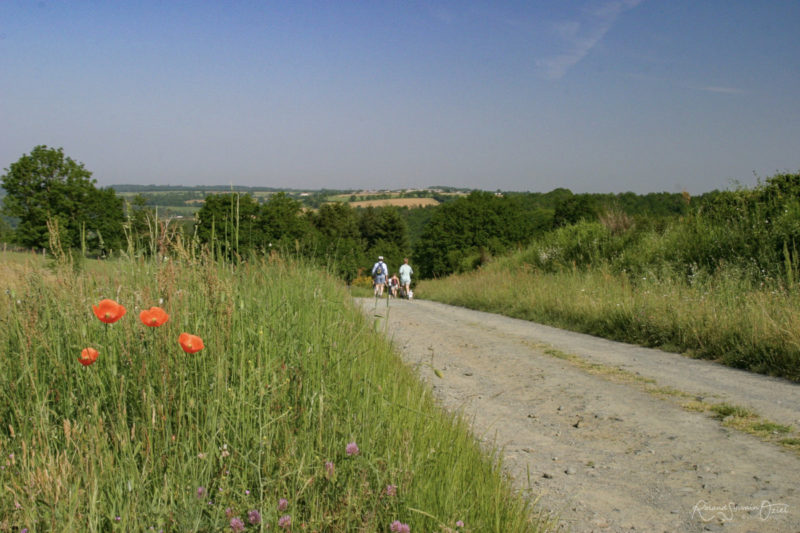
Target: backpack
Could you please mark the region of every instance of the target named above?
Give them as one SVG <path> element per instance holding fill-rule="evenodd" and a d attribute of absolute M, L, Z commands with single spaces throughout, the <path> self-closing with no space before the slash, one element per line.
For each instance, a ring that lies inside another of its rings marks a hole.
<path fill-rule="evenodd" d="M 375 271 L 375 275 L 378 276 L 380 276 L 384 274 L 383 268 L 383 264 L 379 262 L 376 267 Z"/>

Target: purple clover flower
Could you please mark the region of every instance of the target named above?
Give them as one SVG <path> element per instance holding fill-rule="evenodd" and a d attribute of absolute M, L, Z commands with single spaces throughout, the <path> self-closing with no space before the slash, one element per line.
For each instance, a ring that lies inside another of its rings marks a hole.
<path fill-rule="evenodd" d="M 357 455 L 361 452 L 360 451 L 356 443 L 357 442 L 351 442 L 346 445 L 346 454 L 349 456 Z"/>
<path fill-rule="evenodd" d="M 410 526 L 402 523 L 398 520 L 396 520 L 391 523 L 390 528 L 391 533 L 410 533 Z"/>
<path fill-rule="evenodd" d="M 292 520 L 290 515 L 284 515 L 279 518 L 278 522 L 278 526 L 282 528 L 287 529 L 291 527 Z"/>
<path fill-rule="evenodd" d="M 235 517 L 230 520 L 230 526 L 231 530 L 238 533 L 244 531 L 245 527 L 245 525 L 243 521 L 238 517 Z"/>
<path fill-rule="evenodd" d="M 397 486 L 392 484 L 388 484 L 385 490 L 386 495 L 392 497 L 396 496 L 397 492 Z"/>
<path fill-rule="evenodd" d="M 277 507 L 279 511 L 283 511 L 287 509 L 288 507 L 288 500 L 284 498 L 280 498 Z"/>
<path fill-rule="evenodd" d="M 248 521 L 253 525 L 257 525 L 261 523 L 262 518 L 259 511 L 257 510 L 251 510 L 248 514 Z"/>

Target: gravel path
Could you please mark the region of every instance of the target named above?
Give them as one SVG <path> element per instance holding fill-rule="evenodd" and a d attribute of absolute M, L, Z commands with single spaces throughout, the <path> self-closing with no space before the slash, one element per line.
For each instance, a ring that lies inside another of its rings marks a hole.
<path fill-rule="evenodd" d="M 448 410 L 460 410 L 472 421 L 475 434 L 484 441 L 502 447 L 507 467 L 519 488 L 540 496 L 540 505 L 559 516 L 564 531 L 648 531 L 800 532 L 800 457 L 775 445 L 726 427 L 705 413 L 686 411 L 674 397 L 659 396 L 643 390 L 642 378 L 654 380 L 654 386 L 670 387 L 712 403 L 725 402 L 753 410 L 768 420 L 800 428 L 800 386 L 790 383 L 660 351 L 628 345 L 519 320 L 426 301 L 358 299 L 366 314 L 379 322 L 375 326 L 389 335 L 402 357 L 430 383 L 438 400 Z M 637 379 L 613 379 L 588 370 L 593 362 L 605 369 L 623 369 L 622 375 Z M 578 357 L 579 364 L 553 355 L 555 350 Z"/>

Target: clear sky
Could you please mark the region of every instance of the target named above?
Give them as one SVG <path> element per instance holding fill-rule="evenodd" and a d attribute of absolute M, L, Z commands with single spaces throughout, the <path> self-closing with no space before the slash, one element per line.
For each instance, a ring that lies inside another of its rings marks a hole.
<path fill-rule="evenodd" d="M 39 144 L 57 147 L 92 171 L 100 186 L 125 183 L 188 185 L 227 184 L 311 189 L 398 188 L 444 185 L 492 190 L 548 191 L 561 186 L 576 192 L 700 192 L 751 185 L 780 171 L 800 171 L 800 0 L 733 0 L 371 1 L 41 1 L 0 1 L 0 168 L 5 168 Z"/>

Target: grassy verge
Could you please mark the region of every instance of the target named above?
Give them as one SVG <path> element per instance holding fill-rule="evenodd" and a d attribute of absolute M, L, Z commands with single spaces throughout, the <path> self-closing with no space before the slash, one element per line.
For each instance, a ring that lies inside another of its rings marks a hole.
<path fill-rule="evenodd" d="M 0 351 L 3 355 L 0 385 L 0 531 L 38 530 L 87 531 L 220 531 L 224 530 L 389 531 L 393 522 L 410 525 L 411 531 L 536 531 L 539 526 L 529 503 L 514 493 L 501 473 L 499 456 L 485 453 L 472 438 L 465 422 L 436 408 L 428 391 L 349 302 L 347 291 L 321 273 L 302 266 L 251 262 L 234 271 L 209 262 L 186 264 L 114 262 L 91 266 L 91 275 L 65 270 L 48 271 L 32 265 L 0 277 L 9 290 L 0 303 Z M 102 324 L 90 310 L 103 298 L 112 298 L 128 308 L 125 316 L 113 324 Z M 170 316 L 168 323 L 154 329 L 139 322 L 139 311 L 160 305 Z M 183 331 L 202 337 L 205 347 L 195 354 L 184 353 L 176 340 Z M 79 365 L 78 356 L 88 346 L 99 350 L 98 360 L 90 366 Z"/>
<path fill-rule="evenodd" d="M 800 381 L 800 294 L 754 289 L 723 273 L 717 277 L 691 283 L 675 278 L 642 278 L 631 281 L 626 275 L 615 275 L 602 270 L 579 270 L 547 274 L 528 269 L 496 267 L 440 280 L 420 282 L 417 293 L 419 297 L 539 322 L 617 340 L 686 353 L 696 357 L 712 359 L 727 365 Z"/>

